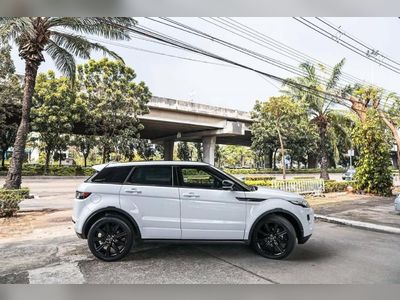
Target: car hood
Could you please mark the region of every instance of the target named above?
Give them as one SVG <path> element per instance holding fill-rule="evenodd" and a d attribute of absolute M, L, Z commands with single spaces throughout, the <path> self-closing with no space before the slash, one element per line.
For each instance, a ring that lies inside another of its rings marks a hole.
<path fill-rule="evenodd" d="M 255 191 L 247 192 L 247 197 L 261 199 L 280 199 L 290 201 L 302 199 L 304 199 L 304 197 L 298 194 L 289 192 L 281 191 L 281 190 L 266 188 L 260 187 Z"/>

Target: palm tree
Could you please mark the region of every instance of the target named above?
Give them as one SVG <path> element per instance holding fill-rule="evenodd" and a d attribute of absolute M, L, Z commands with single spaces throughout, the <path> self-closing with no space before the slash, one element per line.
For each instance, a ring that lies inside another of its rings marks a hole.
<path fill-rule="evenodd" d="M 317 73 L 315 66 L 307 62 L 300 65 L 305 75 L 294 79 L 288 79 L 285 85 L 284 93 L 289 95 L 296 99 L 305 103 L 312 123 L 317 125 L 319 137 L 319 160 L 321 169 L 320 176 L 322 179 L 329 180 L 328 170 L 329 162 L 329 154 L 328 152 L 330 140 L 329 135 L 330 130 L 340 128 L 342 123 L 347 116 L 343 113 L 334 109 L 333 104 L 336 99 L 328 94 L 336 94 L 336 90 L 341 74 L 345 59 L 342 59 L 339 63 L 334 66 L 328 80 L 323 80 Z M 309 89 L 302 88 L 295 84 L 300 84 L 309 87 Z"/>
<path fill-rule="evenodd" d="M 110 17 L 106 18 L 100 17 L 75 18 L 71 17 L 24 17 L 20 18 L 0 17 L 0 36 L 1 40 L 13 41 L 18 47 L 19 55 L 25 62 L 25 71 L 21 121 L 17 132 L 13 150 L 13 156 L 4 187 L 11 189 L 21 188 L 21 174 L 26 142 L 29 129 L 29 123 L 32 99 L 39 65 L 44 61 L 44 53 L 46 53 L 54 60 L 57 67 L 60 71 L 74 80 L 76 67 L 74 56 L 88 60 L 92 51 L 100 51 L 117 59 L 121 59 L 117 54 L 100 44 L 91 42 L 85 37 L 79 34 L 96 35 L 107 39 L 122 40 L 130 40 L 129 27 L 134 26 L 137 21 L 128 17 Z"/>

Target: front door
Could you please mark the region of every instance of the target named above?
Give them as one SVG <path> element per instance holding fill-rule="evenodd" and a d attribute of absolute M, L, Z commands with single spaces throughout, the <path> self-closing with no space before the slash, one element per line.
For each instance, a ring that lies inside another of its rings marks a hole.
<path fill-rule="evenodd" d="M 138 224 L 143 239 L 181 239 L 180 218 L 180 206 L 179 191 L 177 187 L 173 187 L 172 166 L 167 166 L 159 165 L 157 166 L 136 166 L 125 184 L 122 186 L 120 194 L 120 203 L 122 209 L 129 212 L 134 218 Z"/>
<path fill-rule="evenodd" d="M 222 189 L 222 180 L 227 179 L 224 175 L 207 166 L 179 166 L 176 173 L 178 178 L 181 203 L 181 219 L 182 239 L 199 239 L 238 240 L 242 240 L 244 237 L 246 213 L 246 201 L 240 200 L 245 198 L 244 191 Z"/>

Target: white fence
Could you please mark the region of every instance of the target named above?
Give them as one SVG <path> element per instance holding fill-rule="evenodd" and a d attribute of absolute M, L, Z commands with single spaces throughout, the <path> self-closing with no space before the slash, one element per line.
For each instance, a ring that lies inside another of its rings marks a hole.
<path fill-rule="evenodd" d="M 272 184 L 271 187 L 277 189 L 289 192 L 292 192 L 300 194 L 311 194 L 320 195 L 324 192 L 325 188 L 324 184 L 324 180 L 320 179 L 306 179 L 304 180 L 272 180 Z"/>
<path fill-rule="evenodd" d="M 393 175 L 393 186 L 397 187 L 400 186 L 400 176 L 398 175 Z"/>

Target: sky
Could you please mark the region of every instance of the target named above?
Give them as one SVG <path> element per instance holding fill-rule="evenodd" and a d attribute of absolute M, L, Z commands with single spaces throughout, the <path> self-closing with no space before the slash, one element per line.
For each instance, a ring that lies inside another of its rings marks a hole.
<path fill-rule="evenodd" d="M 253 72 L 235 67 L 224 65 L 210 58 L 144 40 L 133 38 L 132 40 L 118 43 L 130 47 L 135 47 L 182 57 L 216 63 L 218 65 L 153 54 L 115 45 L 105 44 L 124 58 L 126 64 L 135 70 L 138 80 L 146 83 L 153 95 L 248 111 L 252 109 L 256 100 L 264 101 L 270 97 L 279 95 L 280 83 L 269 80 Z M 272 38 L 331 66 L 346 58 L 346 62 L 343 71 L 359 78 L 393 91 L 400 92 L 400 75 L 384 68 L 358 55 L 291 18 L 233 18 L 236 20 Z M 323 18 L 335 25 L 393 59 L 400 62 L 400 43 L 398 36 L 400 29 L 400 18 L 364 18 Z M 144 18 L 136 18 L 141 26 L 145 26 L 215 53 L 266 72 L 286 78 L 296 76 L 289 72 L 219 45 L 215 42 L 191 35 Z M 296 66 L 300 63 L 215 26 L 200 18 L 173 18 L 173 19 L 201 30 L 217 37 L 290 64 Z M 18 56 L 17 50 L 13 49 L 13 57 L 18 73 L 24 73 L 24 63 Z M 39 72 L 45 72 L 50 69 L 56 69 L 51 59 L 45 55 L 46 61 L 39 67 Z M 102 53 L 94 53 L 93 58 L 102 58 Z M 85 63 L 78 59 L 77 63 Z"/>

